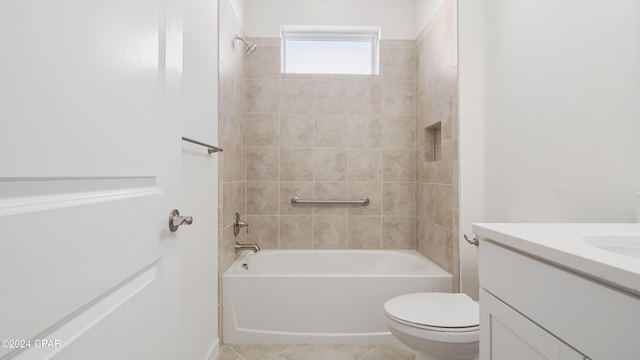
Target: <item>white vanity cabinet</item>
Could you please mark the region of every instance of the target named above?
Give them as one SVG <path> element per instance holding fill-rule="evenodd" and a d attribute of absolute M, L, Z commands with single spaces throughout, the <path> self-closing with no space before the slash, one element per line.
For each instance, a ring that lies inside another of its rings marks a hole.
<path fill-rule="evenodd" d="M 547 359 L 558 360 L 584 360 L 588 358 L 572 348 L 485 290 L 481 288 L 480 293 L 482 327 L 481 332 L 481 359 L 504 360 L 543 360 Z"/>
<path fill-rule="evenodd" d="M 528 245 L 520 234 L 514 243 L 509 242 L 509 236 L 475 226 L 474 231 L 481 239 L 479 248 L 480 302 L 480 360 L 521 360 L 546 359 L 579 360 L 589 359 L 618 360 L 640 360 L 640 333 L 637 328 L 640 323 L 640 294 L 616 288 L 616 284 L 599 280 L 582 271 L 578 272 L 570 267 L 579 262 L 570 254 L 563 257 L 554 252 L 552 262 L 544 257 L 546 253 Z"/>

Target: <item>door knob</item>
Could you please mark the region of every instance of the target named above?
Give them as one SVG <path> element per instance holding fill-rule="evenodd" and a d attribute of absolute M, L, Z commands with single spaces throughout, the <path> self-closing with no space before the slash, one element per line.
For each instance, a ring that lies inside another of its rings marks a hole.
<path fill-rule="evenodd" d="M 178 210 L 176 209 L 175 209 L 171 211 L 169 218 L 169 229 L 172 233 L 173 232 L 177 231 L 180 225 L 191 225 L 193 222 L 193 218 L 190 216 L 181 216 Z"/>

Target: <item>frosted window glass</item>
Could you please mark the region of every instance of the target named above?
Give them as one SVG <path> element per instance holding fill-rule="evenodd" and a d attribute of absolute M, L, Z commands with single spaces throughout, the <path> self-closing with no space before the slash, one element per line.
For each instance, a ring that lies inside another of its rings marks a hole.
<path fill-rule="evenodd" d="M 289 73 L 324 73 L 347 74 L 373 74 L 372 43 L 368 41 L 335 41 L 303 40 L 286 40 L 286 48 L 284 68 L 284 72 Z"/>

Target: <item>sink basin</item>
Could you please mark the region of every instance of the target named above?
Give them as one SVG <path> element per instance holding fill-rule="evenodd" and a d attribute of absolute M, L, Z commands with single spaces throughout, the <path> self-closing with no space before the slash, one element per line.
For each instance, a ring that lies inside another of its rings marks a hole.
<path fill-rule="evenodd" d="M 640 236 L 618 235 L 595 235 L 583 238 L 583 241 L 588 244 L 600 249 L 621 255 L 631 257 L 640 260 Z"/>

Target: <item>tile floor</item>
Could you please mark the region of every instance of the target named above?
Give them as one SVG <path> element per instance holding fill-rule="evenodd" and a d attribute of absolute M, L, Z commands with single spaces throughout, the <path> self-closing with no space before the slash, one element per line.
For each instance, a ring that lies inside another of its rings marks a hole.
<path fill-rule="evenodd" d="M 401 344 L 388 344 L 325 344 L 303 345 L 227 345 L 223 346 L 217 360 L 414 360 L 414 355 L 408 348 Z"/>

